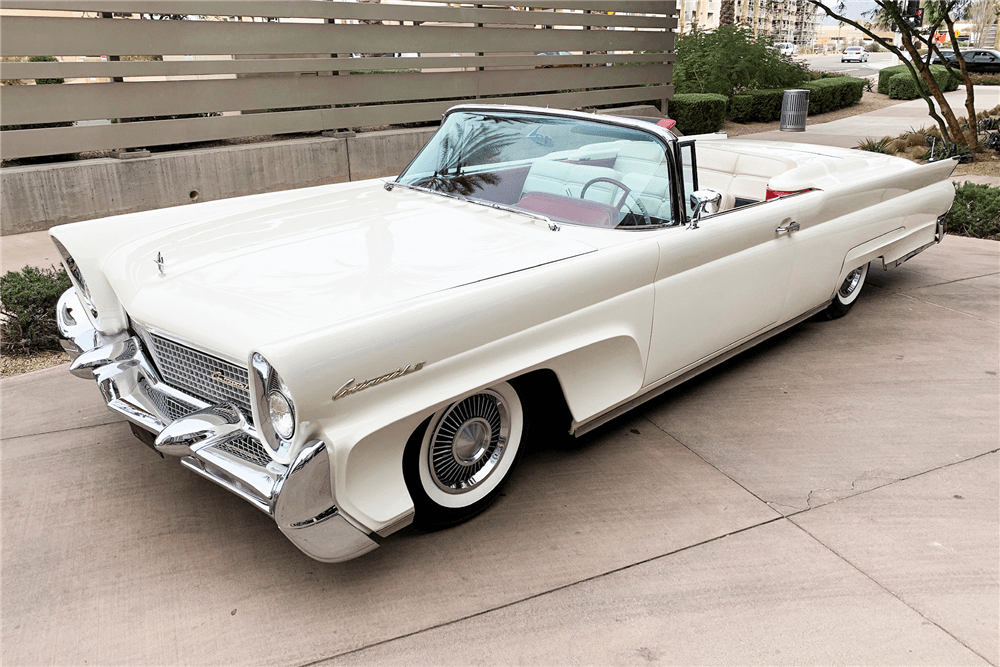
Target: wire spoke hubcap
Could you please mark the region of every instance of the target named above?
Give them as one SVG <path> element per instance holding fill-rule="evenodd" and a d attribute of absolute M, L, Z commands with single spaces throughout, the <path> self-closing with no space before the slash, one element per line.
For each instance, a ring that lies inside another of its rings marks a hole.
<path fill-rule="evenodd" d="M 491 390 L 484 390 L 453 405 L 444 414 L 433 432 L 428 453 L 431 476 L 438 487 L 448 493 L 458 494 L 467 492 L 477 487 L 496 469 L 506 450 L 511 426 L 508 406 L 500 395 Z"/>
<path fill-rule="evenodd" d="M 858 287 L 863 275 L 863 267 L 859 267 L 848 275 L 838 291 L 839 295 L 845 299 L 851 295 Z"/>

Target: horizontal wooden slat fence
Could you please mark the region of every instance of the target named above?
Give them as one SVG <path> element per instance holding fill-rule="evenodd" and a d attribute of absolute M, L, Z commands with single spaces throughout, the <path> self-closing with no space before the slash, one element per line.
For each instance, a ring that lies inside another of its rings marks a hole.
<path fill-rule="evenodd" d="M 351 127 L 434 121 L 454 103 L 471 99 L 572 108 L 664 100 L 671 95 L 675 0 L 536 0 L 524 9 L 497 8 L 486 4 L 455 6 L 434 0 L 419 4 L 357 3 L 332 0 L 102 0 L 4 1 L 3 10 L 32 10 L 29 15 L 4 14 L 0 20 L 0 48 L 3 56 L 60 56 L 65 62 L 7 62 L 0 65 L 2 79 L 100 78 L 101 83 L 4 86 L 0 95 L 0 120 L 7 129 L 0 134 L 0 153 L 4 159 L 96 150 L 156 146 L 248 136 L 321 131 Z M 93 60 L 93 56 L 153 57 L 148 61 Z M 181 13 L 187 20 L 121 17 Z M 417 54 L 414 58 L 385 57 L 386 53 Z M 85 55 L 92 61 L 71 61 Z"/>

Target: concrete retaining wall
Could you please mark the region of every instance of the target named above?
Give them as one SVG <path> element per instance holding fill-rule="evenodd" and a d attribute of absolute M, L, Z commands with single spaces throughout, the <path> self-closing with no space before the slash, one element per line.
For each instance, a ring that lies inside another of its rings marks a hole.
<path fill-rule="evenodd" d="M 63 223 L 203 201 L 398 174 L 437 128 L 425 128 L 366 133 L 347 138 L 315 138 L 161 153 L 142 158 L 122 159 L 109 158 L 34 166 L 3 168 L 0 172 L 1 203 L 0 208 L 0 234 L 5 235 L 44 230 Z"/>

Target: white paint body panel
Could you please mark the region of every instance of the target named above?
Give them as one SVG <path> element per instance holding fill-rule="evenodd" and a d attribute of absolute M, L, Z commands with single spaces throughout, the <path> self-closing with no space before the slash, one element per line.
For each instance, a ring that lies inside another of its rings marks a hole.
<path fill-rule="evenodd" d="M 946 179 L 953 164 L 919 167 L 904 160 L 794 144 L 719 140 L 711 145 L 780 156 L 800 166 L 772 179 L 774 189 L 816 187 L 816 191 L 706 217 L 698 229 L 672 227 L 640 231 L 610 230 L 564 225 L 557 232 L 533 218 L 397 188 L 388 193 L 377 180 L 219 201 L 61 226 L 51 231 L 74 255 L 89 283 L 103 333 L 113 334 L 127 327 L 126 314 L 185 343 L 245 366 L 253 352 L 261 352 L 280 373 L 294 399 L 299 424 L 285 464 L 308 439 L 320 438 L 329 446 L 335 502 L 347 517 L 367 530 L 378 531 L 409 515 L 413 507 L 403 479 L 401 461 L 407 439 L 427 416 L 461 396 L 535 369 L 555 372 L 576 426 L 595 420 L 657 384 L 828 301 L 846 272 L 879 256 L 890 262 L 934 240 L 935 219 L 949 208 L 954 191 Z M 422 369 L 334 401 L 333 395 L 348 379 L 363 381 L 421 361 Z M 800 230 L 782 235 L 774 230 L 789 219 L 800 223 Z M 156 253 L 165 257 L 165 276 L 157 274 Z"/>

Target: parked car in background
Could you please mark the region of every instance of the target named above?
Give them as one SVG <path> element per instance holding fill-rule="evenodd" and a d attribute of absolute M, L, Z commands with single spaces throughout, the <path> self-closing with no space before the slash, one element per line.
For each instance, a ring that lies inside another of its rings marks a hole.
<path fill-rule="evenodd" d="M 967 71 L 974 73 L 995 73 L 1000 72 L 1000 50 L 984 48 L 975 48 L 961 51 L 962 57 L 965 62 Z M 951 67 L 959 67 L 958 60 L 953 50 L 941 51 L 943 57 Z M 940 59 L 935 54 L 931 63 L 941 63 Z"/>
<path fill-rule="evenodd" d="M 127 419 L 139 441 L 245 500 L 272 518 L 299 550 L 320 561 L 341 561 L 364 554 L 404 526 L 443 527 L 468 519 L 497 498 L 533 438 L 580 436 L 741 351 L 815 315 L 842 317 L 857 303 L 870 267 L 893 268 L 941 240 L 954 194 L 951 159 L 922 165 L 888 155 L 784 142 L 739 141 L 713 135 L 680 139 L 658 122 L 551 109 L 469 104 L 449 109 L 438 131 L 398 178 L 368 180 L 195 204 L 54 227 L 50 233 L 74 284 L 60 299 L 57 315 L 74 374 L 95 380 L 110 410 Z M 130 474 L 116 460 L 113 475 Z"/>
<path fill-rule="evenodd" d="M 841 62 L 868 62 L 869 53 L 862 47 L 849 47 L 842 53 Z"/>
<path fill-rule="evenodd" d="M 797 47 L 794 43 L 782 42 L 774 43 L 774 47 L 783 55 L 794 55 L 797 51 Z"/>

